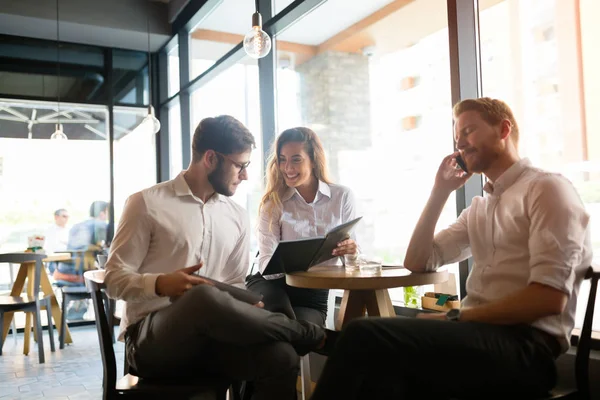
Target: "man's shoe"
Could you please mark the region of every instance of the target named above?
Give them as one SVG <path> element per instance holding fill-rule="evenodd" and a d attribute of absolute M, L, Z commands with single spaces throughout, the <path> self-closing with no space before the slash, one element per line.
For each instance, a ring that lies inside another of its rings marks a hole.
<path fill-rule="evenodd" d="M 324 328 L 308 321 L 302 320 L 298 320 L 297 323 L 303 327 L 304 331 L 301 338 L 294 340 L 290 342 L 299 356 L 303 356 L 323 345 L 322 344 L 326 335 Z"/>
<path fill-rule="evenodd" d="M 340 331 L 336 331 L 325 329 L 326 337 L 323 346 L 312 351 L 325 356 L 329 356 L 332 354 L 339 336 L 341 332 Z"/>

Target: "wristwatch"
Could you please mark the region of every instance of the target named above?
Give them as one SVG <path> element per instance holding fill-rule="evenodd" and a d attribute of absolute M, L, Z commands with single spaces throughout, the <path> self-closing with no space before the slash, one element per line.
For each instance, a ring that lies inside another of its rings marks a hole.
<path fill-rule="evenodd" d="M 460 319 L 460 309 L 452 309 L 446 313 L 446 319 L 449 321 L 459 321 Z"/>

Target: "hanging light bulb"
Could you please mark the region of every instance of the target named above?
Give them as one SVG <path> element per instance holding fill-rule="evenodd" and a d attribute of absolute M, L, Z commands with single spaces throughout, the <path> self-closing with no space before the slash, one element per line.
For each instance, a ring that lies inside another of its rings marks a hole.
<path fill-rule="evenodd" d="M 51 135 L 50 140 L 66 140 L 68 139 L 66 135 L 63 131 L 63 127 L 60 123 L 60 65 L 60 42 L 59 19 L 59 1 L 57 0 L 56 3 L 56 21 L 57 49 L 57 111 L 58 113 L 57 118 L 58 122 L 55 126 L 55 132 Z"/>
<path fill-rule="evenodd" d="M 268 54 L 271 48 L 271 39 L 267 33 L 262 30 L 262 19 L 261 14 L 257 11 L 252 16 L 252 30 L 245 35 L 243 43 L 246 53 L 251 57 L 257 59 L 264 57 Z"/>
<path fill-rule="evenodd" d="M 147 16 L 148 44 L 148 76 L 149 84 L 148 88 L 149 96 L 148 103 L 149 101 L 148 109 L 148 113 L 142 121 L 134 130 L 135 131 L 141 130 L 143 132 L 147 132 L 151 134 L 155 134 L 159 132 L 161 127 L 160 121 L 155 117 L 155 113 L 152 105 L 152 63 L 150 49 L 150 27 L 149 16 Z"/>
<path fill-rule="evenodd" d="M 62 124 L 56 124 L 55 127 L 56 128 L 55 132 L 51 135 L 50 139 L 53 140 L 67 140 L 68 138 L 64 132 L 63 133 L 63 128 Z"/>
<path fill-rule="evenodd" d="M 159 132 L 161 127 L 160 121 L 155 117 L 154 110 L 153 106 L 149 105 L 148 108 L 148 114 L 143 120 L 140 124 L 139 127 L 145 131 L 150 133 L 155 134 Z"/>

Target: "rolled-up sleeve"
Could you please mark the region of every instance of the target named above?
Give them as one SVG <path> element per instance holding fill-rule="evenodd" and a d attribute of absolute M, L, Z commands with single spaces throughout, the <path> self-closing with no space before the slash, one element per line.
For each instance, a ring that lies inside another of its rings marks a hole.
<path fill-rule="evenodd" d="M 471 256 L 471 249 L 468 231 L 468 214 L 471 208 L 469 207 L 462 211 L 458 219 L 453 224 L 439 232 L 434 237 L 431 253 L 426 265 L 426 271 L 431 272 L 436 270 L 440 267 L 447 264 L 463 261 Z"/>
<path fill-rule="evenodd" d="M 530 221 L 529 241 L 528 245 L 530 254 L 530 276 L 529 283 L 540 283 L 564 292 L 570 296 L 572 292 L 576 275 L 576 267 L 581 265 L 589 220 L 589 215 L 586 211 L 573 185 L 565 178 L 558 175 L 549 174 L 532 184 L 528 197 L 528 209 Z"/>
<path fill-rule="evenodd" d="M 139 269 L 147 255 L 152 233 L 152 227 L 150 219 L 142 193 L 136 193 L 128 198 L 123 212 L 119 222 L 117 231 L 111 245 L 111 250 L 106 265 L 106 275 L 105 280 L 108 295 L 112 298 L 133 302 L 144 301 L 150 299 L 159 298 L 155 291 L 156 280 L 160 274 L 152 273 L 138 273 Z"/>
<path fill-rule="evenodd" d="M 259 269 L 262 275 L 281 239 L 281 234 L 280 221 L 282 212 L 280 207 L 272 206 L 271 203 L 266 203 L 261 209 L 259 215 L 258 227 L 257 227 L 259 250 Z"/>

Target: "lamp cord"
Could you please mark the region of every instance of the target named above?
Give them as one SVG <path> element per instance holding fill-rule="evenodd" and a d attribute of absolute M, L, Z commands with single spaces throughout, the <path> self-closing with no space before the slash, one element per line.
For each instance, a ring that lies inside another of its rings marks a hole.
<path fill-rule="evenodd" d="M 148 76 L 149 84 L 148 88 L 149 94 L 149 104 L 151 107 L 152 103 L 152 83 L 151 64 L 150 39 L 150 17 L 148 13 L 147 16 L 147 34 L 148 32 L 147 38 L 148 56 L 147 54 L 148 60 Z"/>
<path fill-rule="evenodd" d="M 57 22 L 56 26 L 57 38 L 57 108 L 58 116 L 57 114 L 58 127 L 60 130 L 60 44 L 59 21 L 59 0 L 56 0 L 56 14 Z"/>
<path fill-rule="evenodd" d="M 259 12 L 259 0 L 255 0 L 255 11 L 258 12 Z"/>

